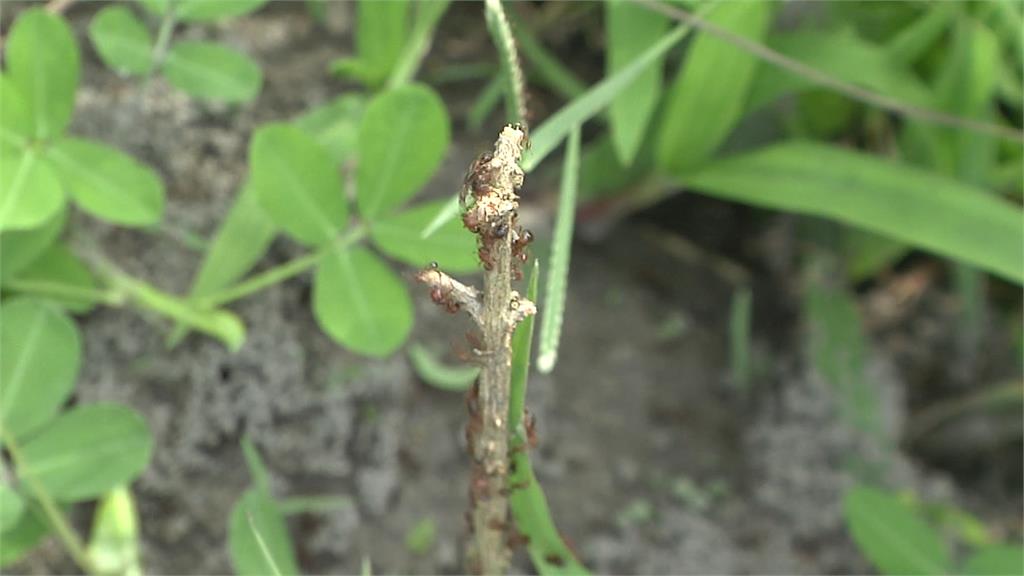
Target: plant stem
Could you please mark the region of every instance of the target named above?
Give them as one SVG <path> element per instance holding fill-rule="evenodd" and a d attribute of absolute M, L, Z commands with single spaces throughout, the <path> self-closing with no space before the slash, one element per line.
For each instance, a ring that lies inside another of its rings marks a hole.
<path fill-rule="evenodd" d="M 227 289 L 197 299 L 197 303 L 202 307 L 218 307 L 257 292 L 295 276 L 315 266 L 321 259 L 332 251 L 338 249 L 342 249 L 363 239 L 368 235 L 368 231 L 364 226 L 358 225 L 350 229 L 333 241 L 316 250 L 255 275 Z"/>
<path fill-rule="evenodd" d="M 28 488 L 39 503 L 63 544 L 77 565 L 88 574 L 95 574 L 96 570 L 91 561 L 80 538 L 49 493 L 30 476 L 23 476 L 19 473 L 24 469 L 19 446 L 11 434 L 4 430 L 0 430 L 0 435 L 9 454 L 20 479 Z"/>
<path fill-rule="evenodd" d="M 145 94 L 148 90 L 152 79 L 155 74 L 163 65 L 177 19 L 177 0 L 168 0 L 167 9 L 162 18 L 158 32 L 157 39 L 151 53 L 151 67 L 146 76 L 139 94 Z"/>
<path fill-rule="evenodd" d="M 516 122 L 526 125 L 528 121 L 528 114 L 525 101 L 525 87 L 524 74 L 520 63 L 515 40 L 507 16 L 504 11 L 501 0 L 485 0 L 485 14 L 488 27 L 500 54 L 504 71 L 507 78 L 509 116 Z"/>

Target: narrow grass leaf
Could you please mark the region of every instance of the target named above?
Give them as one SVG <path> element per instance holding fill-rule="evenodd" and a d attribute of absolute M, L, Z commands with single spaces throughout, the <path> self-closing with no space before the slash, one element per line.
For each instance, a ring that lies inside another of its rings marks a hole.
<path fill-rule="evenodd" d="M 450 219 L 429 237 L 423 238 L 421 232 L 437 215 L 446 203 L 443 199 L 423 203 L 399 213 L 379 219 L 371 225 L 371 237 L 378 248 L 386 254 L 402 262 L 417 267 L 423 267 L 436 260 L 443 269 L 456 273 L 477 271 L 479 266 L 475 236 L 464 228 L 460 219 Z"/>
<path fill-rule="evenodd" d="M 504 78 L 501 73 L 498 73 L 486 84 L 474 101 L 466 115 L 466 124 L 470 131 L 475 133 L 480 131 L 484 123 L 491 114 L 501 99 L 503 93 L 504 83 Z"/>
<path fill-rule="evenodd" d="M 725 140 L 742 116 L 746 97 L 758 65 L 757 57 L 711 34 L 701 34 L 690 47 L 681 69 L 666 96 L 666 105 L 657 137 L 655 156 L 658 167 L 666 173 L 683 174 L 706 161 Z M 759 40 L 769 28 L 775 4 L 768 2 L 728 2 L 722 4 L 708 20 L 729 31 L 750 39 Z"/>
<path fill-rule="evenodd" d="M 268 0 L 174 0 L 178 2 L 175 8 L 177 17 L 184 22 L 211 22 L 240 16 L 254 12 L 266 4 Z"/>
<path fill-rule="evenodd" d="M 47 157 L 58 173 L 61 181 L 71 196 L 82 209 L 99 218 L 125 226 L 147 226 L 155 224 L 162 219 L 165 201 L 164 183 L 156 172 L 121 151 L 95 141 L 67 137 L 57 141 L 46 152 Z"/>
<path fill-rule="evenodd" d="M 630 63 L 615 74 L 607 77 L 592 87 L 588 91 L 565 106 L 549 118 L 539 127 L 531 133 L 531 147 L 525 152 L 521 165 L 526 172 L 530 172 L 567 137 L 570 131 L 601 112 L 624 90 L 631 86 L 634 81 L 649 68 L 661 60 L 667 52 L 681 42 L 692 29 L 688 24 L 682 24 L 666 35 Z M 708 4 L 697 13 L 707 13 L 712 5 Z"/>
<path fill-rule="evenodd" d="M 284 519 L 274 500 L 258 489 L 252 488 L 245 491 L 232 510 L 228 528 L 228 544 L 232 564 L 238 576 L 266 576 L 270 574 L 294 575 L 300 573 L 296 560 L 294 548 L 288 533 Z"/>
<path fill-rule="evenodd" d="M 539 349 L 537 362 L 539 371 L 550 374 L 556 363 L 563 319 L 568 283 L 579 176 L 580 142 L 580 129 L 577 125 L 570 133 L 563 166 L 559 200 L 559 206 L 552 245 L 543 305 Z"/>
<path fill-rule="evenodd" d="M 318 324 L 332 339 L 355 352 L 374 357 L 386 357 L 395 352 L 405 341 L 412 327 L 413 309 L 410 295 L 406 287 L 385 262 L 364 248 L 334 250 L 322 260 L 315 274 L 313 289 L 313 311 Z"/>
<path fill-rule="evenodd" d="M 404 203 L 416 193 L 436 171 L 447 151 L 450 141 L 450 121 L 443 102 L 433 89 L 417 84 L 411 84 L 382 93 L 373 99 L 365 112 L 359 134 L 360 161 L 357 170 L 357 199 L 362 217 L 372 221 L 378 219 Z"/>
<path fill-rule="evenodd" d="M 67 218 L 67 209 L 62 209 L 41 225 L 32 229 L 17 231 L 9 231 L 0 233 L 0 283 L 11 278 L 35 260 L 53 244 L 62 232 Z"/>
<path fill-rule="evenodd" d="M 252 187 L 247 183 L 239 193 L 204 255 L 202 263 L 192 285 L 189 298 L 195 299 L 213 294 L 241 278 L 261 260 L 279 230 L 261 206 Z M 174 345 L 187 334 L 187 328 L 180 323 L 169 337 L 169 344 Z"/>
<path fill-rule="evenodd" d="M 22 12 L 12 27 L 5 43 L 5 58 L 8 76 L 23 97 L 34 127 L 33 134 L 36 139 L 52 138 L 63 132 L 70 122 L 74 108 L 74 99 L 80 75 L 80 58 L 78 48 L 71 29 L 63 19 L 47 12 L 41 7 L 34 7 Z"/>
<path fill-rule="evenodd" d="M 412 30 L 390 74 L 388 86 L 394 88 L 409 83 L 415 76 L 423 59 L 429 51 L 430 47 L 435 35 L 435 30 L 440 20 L 450 5 L 450 0 L 420 0 L 414 3 L 415 11 Z"/>
<path fill-rule="evenodd" d="M 854 486 L 844 496 L 843 508 L 848 527 L 859 548 L 882 573 L 894 575 L 907 574 L 937 575 L 951 573 L 952 567 L 949 552 L 936 532 L 899 498 L 892 494 L 864 486 Z"/>
<path fill-rule="evenodd" d="M 899 65 L 911 65 L 924 56 L 935 43 L 940 40 L 948 27 L 953 21 L 957 11 L 954 3 L 936 3 L 927 7 L 922 15 L 912 23 L 901 30 L 885 43 L 885 49 L 890 59 Z"/>
<path fill-rule="evenodd" d="M 409 346 L 408 353 L 411 364 L 419 378 L 428 384 L 439 389 L 449 391 L 466 391 L 479 374 L 479 367 L 465 365 L 451 366 L 442 363 L 438 357 L 423 345 L 414 342 Z"/>
<path fill-rule="evenodd" d="M 0 533 L 5 533 L 18 524 L 25 510 L 25 504 L 20 494 L 8 486 L 0 484 Z"/>
<path fill-rule="evenodd" d="M 87 553 L 98 573 L 105 574 L 117 574 L 125 576 L 142 576 L 139 529 L 139 517 L 136 505 L 130 489 L 125 486 L 118 486 L 106 494 L 100 502 L 94 515 Z"/>
<path fill-rule="evenodd" d="M 253 444 L 250 438 L 247 436 L 242 439 L 240 443 L 253 485 L 256 489 L 268 498 L 272 498 L 269 473 L 258 451 Z"/>
<path fill-rule="evenodd" d="M 510 16 L 517 45 L 525 60 L 529 62 L 538 80 L 559 95 L 567 99 L 571 99 L 579 96 L 586 91 L 586 86 L 569 67 L 565 65 L 538 40 L 530 28 L 514 17 Z"/>
<path fill-rule="evenodd" d="M 805 29 L 773 34 L 768 39 L 768 46 L 782 54 L 836 78 L 918 106 L 932 107 L 934 98 L 928 88 L 907 68 L 891 58 L 884 47 L 859 37 L 855 28 L 850 26 L 832 30 Z M 805 78 L 775 67 L 762 66 L 758 69 L 749 92 L 746 108 L 749 113 L 788 94 L 797 94 L 816 88 L 815 84 Z"/>
<path fill-rule="evenodd" d="M 618 158 L 624 166 L 631 165 L 647 133 L 647 129 L 662 94 L 663 58 L 659 58 L 612 101 L 609 110 L 611 140 Z M 626 66 L 654 44 L 663 36 L 670 23 L 666 17 L 643 6 L 620 0 L 605 2 L 605 25 L 608 37 L 605 59 L 605 74 L 610 77 Z"/>
<path fill-rule="evenodd" d="M 519 428 L 524 412 L 526 392 L 527 388 L 534 330 L 534 316 L 529 316 L 518 325 L 512 339 L 512 364 L 510 382 L 509 427 L 513 434 L 520 434 Z M 539 280 L 539 260 L 535 259 L 527 281 L 527 299 L 536 303 L 537 299 Z"/>
<path fill-rule="evenodd" d="M 105 7 L 92 18 L 89 27 L 89 37 L 100 58 L 109 67 L 123 74 L 144 74 L 152 68 L 153 39 L 149 31 L 143 23 L 139 21 L 128 7 L 121 5 Z"/>
<path fill-rule="evenodd" d="M 310 134 L 317 142 L 327 150 L 337 165 L 342 165 L 355 153 L 358 143 L 358 133 L 361 120 L 367 104 L 366 97 L 361 94 L 351 93 L 340 96 L 328 103 L 308 111 L 293 121 L 294 125 Z"/>
<path fill-rule="evenodd" d="M 91 404 L 73 408 L 59 416 L 22 446 L 20 478 L 37 483 L 59 502 L 75 502 L 95 498 L 122 484 L 130 483 L 143 471 L 149 462 L 153 441 L 145 421 L 141 415 L 124 406 L 109 404 Z"/>
<path fill-rule="evenodd" d="M 1024 282 L 1024 230 L 1020 225 L 1021 213 L 1019 208 L 984 191 L 951 179 L 865 154 L 811 142 L 788 141 L 712 163 L 686 181 L 693 190 L 708 195 L 764 207 L 819 216 L 862 228 L 959 261 L 974 265 L 1017 283 Z"/>
<path fill-rule="evenodd" d="M 337 59 L 332 63 L 331 68 L 334 73 L 356 79 L 371 88 L 377 88 L 382 85 L 395 68 L 409 35 L 410 19 L 410 3 L 406 0 L 385 1 L 369 0 L 359 0 L 355 33 L 358 57 Z"/>
<path fill-rule="evenodd" d="M 330 155 L 310 136 L 298 128 L 285 124 L 268 124 L 259 128 L 252 137 L 249 154 L 251 166 L 249 184 L 269 219 L 295 239 L 307 245 L 321 245 L 332 240 L 347 222 L 348 210 L 339 173 Z"/>
<path fill-rule="evenodd" d="M 72 251 L 62 244 L 56 244 L 49 248 L 30 264 L 19 272 L 4 286 L 13 285 L 15 290 L 29 293 L 46 294 L 45 298 L 72 312 L 81 314 L 91 311 L 101 300 L 102 292 L 94 275 Z"/>
<path fill-rule="evenodd" d="M 262 83 L 262 73 L 258 65 L 245 55 L 216 43 L 193 41 L 181 41 L 172 46 L 164 63 L 163 71 L 169 82 L 176 87 L 197 98 L 231 103 L 246 102 L 254 99 L 259 93 Z"/>
<path fill-rule="evenodd" d="M 732 297 L 730 309 L 729 334 L 730 352 L 730 368 L 733 386 L 744 392 L 749 390 L 751 366 L 751 334 L 752 312 L 752 292 L 748 285 L 736 290 Z"/>
<path fill-rule="evenodd" d="M 65 196 L 57 175 L 49 163 L 44 160 L 35 149 L 25 148 L 14 153 L 0 155 L 0 231 L 11 231 L 26 230 L 39 227 L 61 210 L 65 202 Z"/>
<path fill-rule="evenodd" d="M 452 196 L 440 207 L 434 216 L 423 229 L 420 234 L 420 239 L 426 239 L 430 237 L 434 234 L 450 221 L 456 218 L 460 214 L 460 209 L 458 196 Z"/>
<path fill-rule="evenodd" d="M 967 558 L 961 572 L 968 576 L 1001 576 L 1017 574 L 1024 572 L 1024 550 L 1021 546 L 999 545 L 981 549 Z"/>
<path fill-rule="evenodd" d="M 0 390 L 0 423 L 5 433 L 20 437 L 52 419 L 70 395 L 79 371 L 81 355 L 81 342 L 77 328 L 67 315 L 56 306 L 36 299 L 18 298 L 4 301 L 0 309 L 3 321 L 0 325 L 0 381 L 4 382 Z"/>

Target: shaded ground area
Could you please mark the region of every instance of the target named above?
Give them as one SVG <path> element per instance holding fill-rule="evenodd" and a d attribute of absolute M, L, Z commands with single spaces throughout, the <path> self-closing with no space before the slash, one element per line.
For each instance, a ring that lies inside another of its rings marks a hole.
<path fill-rule="evenodd" d="M 749 261 L 765 256 L 791 223 L 784 218 L 748 228 L 752 212 L 703 199 L 668 207 L 661 218 L 642 216 L 619 224 L 600 238 L 576 244 L 560 362 L 553 375 L 531 379 L 528 406 L 538 417 L 541 445 L 533 457 L 556 519 L 587 565 L 603 573 L 850 573 L 870 570 L 844 532 L 840 496 L 852 480 L 842 455 L 874 450 L 865 435 L 842 423 L 834 391 L 807 362 L 808 331 L 800 321 L 791 270 Z M 86 352 L 77 398 L 84 403 L 105 400 L 127 403 L 145 414 L 157 440 L 153 463 L 136 486 L 144 539 L 143 563 L 149 573 L 227 573 L 226 528 L 230 508 L 249 481 L 238 442 L 249 434 L 271 468 L 276 495 L 345 495 L 352 504 L 328 513 L 295 515 L 289 521 L 303 568 L 310 573 L 354 573 L 368 556 L 376 573 L 459 573 L 468 471 L 462 437 L 465 410 L 461 396 L 420 384 L 404 356 L 371 362 L 343 351 L 319 331 L 309 310 L 309 280 L 301 277 L 255 295 L 235 306 L 249 328 L 248 342 L 234 355 L 213 340 L 193 335 L 172 352 L 163 347 L 167 324 L 129 311 L 102 309 L 82 319 Z M 73 131 L 119 145 L 160 170 L 168 185 L 167 226 L 155 235 L 109 228 L 82 216 L 73 221 L 74 238 L 95 241 L 121 267 L 167 290 L 184 293 L 201 257 L 176 238 L 178 229 L 211 236 L 245 175 L 248 135 L 261 122 L 286 119 L 337 94 L 341 87 L 325 75 L 327 63 L 347 48 L 348 6 L 332 6 L 330 29 L 316 28 L 301 6 L 275 6 L 230 25 L 186 31 L 215 37 L 246 50 L 261 62 L 267 80 L 258 103 L 238 111 L 198 104 L 159 81 L 142 97 L 137 82 L 117 79 L 85 46 L 83 79 Z M 869 361 L 870 383 L 883 400 L 887 430 L 897 439 L 905 422 L 908 385 L 920 383 L 922 370 L 946 379 L 942 353 L 957 322 L 935 288 L 903 319 L 877 331 Z M 713 262 L 732 258 L 753 275 L 756 316 L 754 346 L 766 366 L 744 394 L 729 385 L 726 329 L 732 284 Z M 1001 475 L 971 499 L 962 499 L 950 475 L 896 453 L 888 455 L 887 479 L 929 497 L 965 502 L 988 518 L 1020 508 L 1020 491 L 1007 491 Z M 443 351 L 469 327 L 440 311 L 420 293 L 414 339 Z M 449 194 L 487 137 L 455 132 L 455 144 L 428 194 Z M 404 546 L 406 532 L 425 517 L 437 522 L 438 539 L 428 552 L 417 556 Z M 17 568 L 38 574 L 70 569 L 51 545 Z M 707 257 L 686 258 L 663 240 L 665 233 L 691 239 Z M 456 52 L 486 38 L 480 29 L 437 48 Z M 294 257 L 296 248 L 279 240 L 263 266 Z M 92 7 L 74 9 L 69 16 L 82 39 Z M 526 209 L 543 242 L 551 215 Z M 553 190 L 542 179 L 527 185 L 530 194 L 545 199 Z M 450 27 L 480 15 L 458 3 Z M 456 92 L 446 101 L 457 119 L 467 96 Z M 724 228 L 692 214 L 724 217 Z M 666 229 L 665 214 L 682 214 Z M 518 567 L 531 570 L 521 554 Z"/>

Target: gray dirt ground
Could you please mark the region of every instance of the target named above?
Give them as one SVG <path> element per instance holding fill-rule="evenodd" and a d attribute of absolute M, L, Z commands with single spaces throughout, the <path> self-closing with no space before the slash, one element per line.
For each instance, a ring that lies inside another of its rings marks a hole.
<path fill-rule="evenodd" d="M 761 392 L 744 398 L 726 386 L 725 305 L 712 282 L 690 282 L 685 293 L 660 291 L 623 261 L 645 253 L 618 254 L 613 238 L 631 231 L 624 226 L 599 243 L 576 245 L 560 363 L 552 376 L 532 378 L 528 405 L 538 417 L 541 445 L 533 456 L 556 519 L 587 565 L 602 573 L 849 573 L 869 570 L 846 536 L 838 505 L 849 479 L 838 453 L 867 449 L 865 440 L 838 422 L 832 389 L 806 367 L 798 334 L 795 350 L 771 359 L 772 369 L 753 384 Z M 234 307 L 248 324 L 249 338 L 242 351 L 232 355 L 215 341 L 194 335 L 171 353 L 162 344 L 168 325 L 132 311 L 103 309 L 82 319 L 86 352 L 77 400 L 124 402 L 145 413 L 157 441 L 152 465 L 135 486 L 141 511 L 146 571 L 153 574 L 217 574 L 231 571 L 226 551 L 226 518 L 249 481 L 238 440 L 249 434 L 272 470 L 276 494 L 350 496 L 352 505 L 339 511 L 291 517 L 290 525 L 304 570 L 314 573 L 355 573 L 365 555 L 378 573 L 459 573 L 467 472 L 462 435 L 465 408 L 461 397 L 420 384 L 403 354 L 379 362 L 357 358 L 331 343 L 317 328 L 308 306 L 309 279 L 299 278 L 260 293 Z M 331 32 L 315 28 L 301 7 L 274 7 L 226 27 L 204 27 L 184 34 L 216 37 L 244 49 L 261 61 L 267 80 L 257 104 L 238 110 L 200 105 L 157 80 L 147 98 L 140 98 L 138 84 L 104 70 L 83 40 L 84 66 L 74 132 L 117 144 L 161 171 L 168 185 L 168 226 L 211 235 L 245 174 L 248 135 L 259 122 L 285 119 L 336 94 L 340 88 L 324 72 L 327 62 L 347 51 L 348 6 L 331 6 Z M 73 234 L 98 239 L 106 253 L 127 270 L 169 291 L 185 292 L 201 256 L 165 234 L 111 229 L 79 216 Z M 459 339 L 466 326 L 438 310 L 421 294 L 413 340 L 442 347 Z M 442 195 L 454 187 L 484 138 L 456 133 L 453 149 L 429 193 Z M 952 483 L 943 476 L 923 472 L 899 454 L 892 467 L 895 482 L 934 496 L 956 496 Z M 904 418 L 898 377 L 887 359 L 876 354 L 871 364 L 895 431 Z M 404 547 L 405 532 L 426 516 L 437 522 L 438 540 L 427 554 L 416 556 Z M 44 573 L 70 569 L 53 545 L 18 567 L 25 572 Z M 263 266 L 289 258 L 297 249 L 280 240 Z M 82 39 L 91 9 L 69 14 Z M 714 272 L 698 266 L 678 272 L 698 279 Z M 679 329 L 663 334 L 667 318 L 677 318 Z M 695 487 L 687 496 L 672 491 L 680 485 Z M 688 302 L 704 303 L 698 315 Z M 521 554 L 518 568 L 531 570 Z"/>

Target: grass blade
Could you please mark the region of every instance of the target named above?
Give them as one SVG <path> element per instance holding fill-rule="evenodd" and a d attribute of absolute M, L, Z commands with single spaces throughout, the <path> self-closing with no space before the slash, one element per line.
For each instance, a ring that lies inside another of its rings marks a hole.
<path fill-rule="evenodd" d="M 429 51 L 435 34 L 435 30 L 440 20 L 448 8 L 451 0 L 421 0 L 414 5 L 416 11 L 412 31 L 410 37 L 391 72 L 388 82 L 388 88 L 395 88 L 408 83 L 413 79 L 424 58 Z"/>
<path fill-rule="evenodd" d="M 459 214 L 460 206 L 459 208 L 458 196 L 452 196 L 441 208 L 434 217 L 423 229 L 419 237 L 424 240 L 431 236 Z"/>
<path fill-rule="evenodd" d="M 500 0 L 485 0 L 485 14 L 488 28 L 500 55 L 501 65 L 505 80 L 508 109 L 508 116 L 511 122 L 526 124 L 525 84 L 523 71 L 519 59 L 515 42 L 509 22 Z"/>
<path fill-rule="evenodd" d="M 545 294 L 538 360 L 538 369 L 544 373 L 550 373 L 556 362 L 563 317 L 567 287 L 579 176 L 580 148 L 580 126 L 576 125 L 570 133 L 563 167 L 558 214 L 555 227 Z"/>
<path fill-rule="evenodd" d="M 631 86 L 633 82 L 651 66 L 660 61 L 667 52 L 682 41 L 691 30 L 690 24 L 682 24 L 669 33 L 626 66 L 613 75 L 607 77 L 595 85 L 584 94 L 571 102 L 557 112 L 531 134 L 531 148 L 525 152 L 521 165 L 526 172 L 530 172 L 567 137 L 571 130 L 601 112 L 624 90 Z M 708 5 L 697 12 L 706 14 Z"/>
<path fill-rule="evenodd" d="M 749 384 L 751 367 L 750 362 L 751 340 L 752 302 L 752 293 L 749 286 L 745 286 L 734 291 L 731 303 L 729 329 L 731 377 L 733 386 L 743 392 L 749 391 Z"/>
<path fill-rule="evenodd" d="M 818 143 L 789 141 L 711 163 L 687 181 L 687 186 L 703 194 L 763 207 L 823 217 L 871 231 L 961 262 L 971 264 L 1019 284 L 1024 283 L 1024 230 L 1021 226 L 1021 208 L 983 190 L 949 178 L 864 154 Z"/>
<path fill-rule="evenodd" d="M 515 434 L 523 416 L 528 378 L 534 329 L 534 317 L 530 316 L 520 323 L 513 336 L 512 345 L 512 366 L 510 388 L 509 419 L 509 428 Z M 539 280 L 539 260 L 535 260 L 528 281 L 527 299 L 536 302 Z"/>

